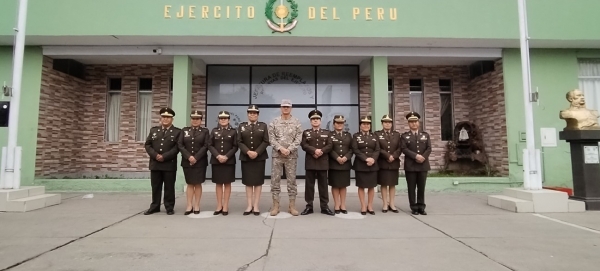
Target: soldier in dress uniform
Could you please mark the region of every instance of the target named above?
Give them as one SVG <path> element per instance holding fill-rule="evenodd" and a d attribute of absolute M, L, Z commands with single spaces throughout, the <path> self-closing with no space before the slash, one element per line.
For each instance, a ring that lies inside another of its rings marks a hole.
<path fill-rule="evenodd" d="M 273 120 L 269 125 L 269 140 L 272 147 L 271 189 L 273 201 L 273 207 L 271 208 L 270 215 L 275 217 L 279 212 L 280 206 L 279 195 L 281 190 L 280 185 L 283 168 L 284 167 L 286 171 L 288 195 L 289 195 L 289 213 L 295 216 L 299 214 L 295 207 L 295 203 L 297 192 L 296 173 L 298 153 L 298 148 L 300 144 L 302 136 L 302 129 L 300 121 L 291 115 L 292 105 L 291 100 L 285 99 L 281 101 L 281 115 Z"/>
<path fill-rule="evenodd" d="M 161 198 L 162 188 L 164 183 L 164 205 L 168 215 L 174 215 L 175 195 L 175 187 L 177 164 L 177 155 L 179 151 L 177 143 L 179 137 L 180 129 L 172 125 L 173 119 L 175 112 L 170 108 L 163 108 L 159 110 L 161 126 L 152 127 L 145 142 L 145 149 L 149 156 L 149 168 L 151 172 L 152 200 L 150 207 L 143 215 L 149 215 L 160 211 Z"/>
<path fill-rule="evenodd" d="M 351 159 L 353 154 L 352 149 L 352 136 L 350 133 L 343 130 L 346 120 L 343 115 L 335 115 L 333 119 L 334 127 L 334 131 L 331 131 L 332 149 L 329 153 L 329 161 L 328 182 L 332 189 L 332 193 L 334 200 L 334 210 L 335 214 L 344 213 L 342 214 L 347 214 L 346 205 L 346 196 L 347 188 L 350 184 L 351 171 L 352 167 Z"/>
<path fill-rule="evenodd" d="M 318 183 L 318 188 L 321 214 L 334 215 L 334 213 L 329 209 L 328 204 L 327 170 L 329 169 L 329 163 L 328 154 L 332 147 L 329 130 L 320 129 L 322 113 L 316 109 L 309 112 L 308 116 L 311 122 L 311 128 L 304 131 L 302 135 L 301 147 L 306 153 L 305 159 L 306 181 L 305 200 L 307 204 L 305 209 L 300 215 L 307 215 L 313 213 L 313 209 L 315 178 Z"/>
<path fill-rule="evenodd" d="M 360 128 L 359 132 L 355 133 L 353 137 L 352 146 L 355 157 L 353 164 L 353 169 L 355 170 L 356 180 L 356 184 L 361 205 L 361 214 L 365 216 L 367 212 L 373 215 L 375 214 L 373 209 L 374 189 L 377 185 L 377 176 L 378 168 L 377 161 L 379 156 L 380 150 L 379 142 L 375 134 L 371 132 L 371 116 L 365 116 L 360 118 Z M 365 193 L 364 189 L 368 189 L 368 203 L 365 203 Z"/>
<path fill-rule="evenodd" d="M 409 203 L 413 215 L 426 215 L 424 194 L 427 175 L 430 169 L 429 156 L 432 152 L 430 138 L 428 133 L 419 130 L 419 123 L 420 115 L 415 112 L 409 112 L 406 116 L 410 130 L 401 135 L 401 149 L 405 156 L 404 163 L 404 167 L 407 182 Z M 417 195 L 415 200 L 415 189 Z"/>
<path fill-rule="evenodd" d="M 255 105 L 250 105 L 247 110 L 248 118 L 248 122 L 240 123 L 238 129 L 238 144 L 240 151 L 240 157 L 242 172 L 242 182 L 246 187 L 247 207 L 243 215 L 248 215 L 252 213 L 257 216 L 260 214 L 259 207 L 259 202 L 265 177 L 265 162 L 269 156 L 265 149 L 269 146 L 268 128 L 266 123 L 258 121 L 259 113 L 259 108 Z"/>
<path fill-rule="evenodd" d="M 379 168 L 377 180 L 379 185 L 381 186 L 381 192 L 383 204 L 382 212 L 385 213 L 389 210 L 395 213 L 399 212 L 395 205 L 395 187 L 398 183 L 401 151 L 400 146 L 400 134 L 392 129 L 393 119 L 387 114 L 381 118 L 383 129 L 374 133 L 378 139 L 380 146 L 380 151 L 379 158 L 377 162 Z"/>
<path fill-rule="evenodd" d="M 187 199 L 187 207 L 184 215 L 189 215 L 190 213 L 199 214 L 200 210 L 200 201 L 202 194 L 202 185 L 205 181 L 206 175 L 206 171 L 208 164 L 207 154 L 209 137 L 210 134 L 208 129 L 201 126 L 203 115 L 201 111 L 193 110 L 190 115 L 191 123 L 191 127 L 184 127 L 181 131 L 178 142 L 178 148 L 182 155 L 181 165 L 183 169 L 186 183 L 187 183 L 186 195 Z"/>
<path fill-rule="evenodd" d="M 221 214 L 225 216 L 228 215 L 228 206 L 231 193 L 231 183 L 235 181 L 235 166 L 236 162 L 235 155 L 238 149 L 237 140 L 237 131 L 229 125 L 230 119 L 230 113 L 227 111 L 220 111 L 218 117 L 218 126 L 212 129 L 209 139 L 209 144 L 208 148 L 211 154 L 210 162 L 212 169 L 212 182 L 216 184 L 217 210 L 212 214 L 217 215 Z"/>

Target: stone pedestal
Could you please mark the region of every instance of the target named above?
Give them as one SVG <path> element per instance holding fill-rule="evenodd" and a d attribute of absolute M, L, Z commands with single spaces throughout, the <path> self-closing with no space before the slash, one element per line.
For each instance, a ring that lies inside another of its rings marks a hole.
<path fill-rule="evenodd" d="M 591 152 L 593 150 L 598 151 L 600 139 L 600 130 L 566 130 L 559 132 L 559 138 L 570 143 L 571 157 L 572 173 L 574 193 L 571 199 L 583 201 L 586 205 L 586 210 L 600 210 L 600 162 L 598 158 L 599 154 Z M 588 149 L 587 154 L 585 149 Z"/>

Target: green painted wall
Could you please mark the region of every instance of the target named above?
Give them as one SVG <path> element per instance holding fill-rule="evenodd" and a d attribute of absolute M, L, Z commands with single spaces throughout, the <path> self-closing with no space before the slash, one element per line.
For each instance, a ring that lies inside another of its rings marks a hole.
<path fill-rule="evenodd" d="M 540 127 L 556 128 L 558 134 L 565 126 L 565 122 L 559 118 L 559 111 L 568 107 L 568 103 L 565 98 L 566 92 L 572 89 L 578 88 L 578 58 L 587 57 L 600 57 L 600 51 L 588 50 L 547 50 L 535 49 L 530 52 L 531 64 L 532 88 L 539 90 L 540 96 L 539 105 L 534 105 L 535 135 L 536 147 L 540 148 Z M 506 104 L 511 106 L 507 112 L 507 123 L 509 159 L 510 163 L 510 179 L 514 180 L 523 180 L 522 165 L 522 150 L 525 146 L 525 142 L 520 141 L 520 132 L 525 132 L 524 111 L 520 55 L 519 50 L 511 49 L 503 52 L 505 90 Z M 572 187 L 570 156 L 570 150 L 567 143 L 559 140 L 557 147 L 546 147 L 542 149 L 544 176 L 544 186 L 555 186 Z"/>
<path fill-rule="evenodd" d="M 32 185 L 34 180 L 38 125 L 39 113 L 39 106 L 41 79 L 42 63 L 43 59 L 41 47 L 27 47 L 25 53 L 23 71 L 23 75 L 20 112 L 19 116 L 18 139 L 17 144 L 23 147 L 22 161 L 21 185 Z M 8 85 L 12 80 L 12 48 L 8 47 L 0 47 L 0 84 L 6 81 Z M 7 146 L 8 128 L 0 128 L 0 147 Z M 10 100 L 6 98 L 2 100 Z"/>
<path fill-rule="evenodd" d="M 4 85 L 5 81 L 8 85 L 12 80 L 12 47 L 0 47 L 0 87 Z M 0 147 L 6 146 L 7 144 L 8 129 L 5 127 L 0 127 Z M 9 100 L 8 98 L 1 94 L 0 100 L 5 101 Z"/>
<path fill-rule="evenodd" d="M 266 26 L 264 13 L 267 0 L 156 0 L 152 1 L 142 0 L 30 0 L 27 35 L 103 36 L 108 35 L 192 36 L 201 35 L 228 36 L 273 36 Z M 421 37 L 474 39 L 479 38 L 518 39 L 517 0 L 376 0 L 372 1 L 356 0 L 295 0 L 298 5 L 298 25 L 292 36 L 339 37 Z M 600 0 L 528 0 L 530 34 L 533 40 L 600 40 L 600 32 L 596 26 L 600 24 L 600 16 L 596 15 L 600 7 Z M 3 0 L 0 16 L 0 36 L 10 36 L 15 22 L 17 0 Z M 177 19 L 176 13 L 183 4 L 186 10 L 185 18 Z M 391 21 L 389 15 L 389 8 L 397 8 L 397 20 Z M 164 5 L 170 5 L 171 19 L 164 19 Z M 209 6 L 209 18 L 202 19 L 202 5 Z M 222 17 L 217 19 L 213 15 L 215 6 L 221 7 Z M 195 5 L 195 19 L 189 19 L 189 5 Z M 384 20 L 378 20 L 377 8 L 385 8 Z M 248 6 L 254 7 L 254 19 L 247 19 Z M 315 19 L 309 21 L 309 7 L 315 7 Z M 361 9 L 357 19 L 353 19 L 353 7 Z M 366 8 L 371 8 L 372 20 L 366 20 Z M 236 6 L 241 6 L 241 18 L 237 19 Z M 324 12 L 326 20 L 321 20 L 321 7 L 327 8 Z M 226 7 L 230 6 L 230 19 L 226 18 Z M 339 20 L 334 20 L 333 8 Z M 279 34 L 275 36 L 286 37 L 290 34 Z"/>

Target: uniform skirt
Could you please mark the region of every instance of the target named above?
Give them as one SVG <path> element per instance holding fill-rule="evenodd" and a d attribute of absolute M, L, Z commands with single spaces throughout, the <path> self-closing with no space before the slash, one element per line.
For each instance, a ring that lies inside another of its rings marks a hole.
<path fill-rule="evenodd" d="M 360 188 L 373 188 L 377 186 L 377 171 L 355 171 L 356 181 L 356 186 Z"/>
<path fill-rule="evenodd" d="M 242 183 L 247 186 L 261 186 L 264 184 L 265 176 L 265 160 L 260 161 L 241 161 L 242 177 Z"/>
<path fill-rule="evenodd" d="M 185 178 L 186 183 L 192 185 L 196 185 L 204 183 L 206 178 L 206 167 L 204 166 L 200 166 L 198 167 L 183 167 L 183 170 Z"/>
<path fill-rule="evenodd" d="M 344 188 L 349 186 L 350 184 L 350 170 L 334 170 L 330 169 L 328 172 L 328 181 L 329 185 L 333 188 Z"/>
<path fill-rule="evenodd" d="M 235 164 L 212 164 L 212 182 L 218 184 L 223 184 L 235 182 Z"/>
<path fill-rule="evenodd" d="M 393 186 L 398 185 L 399 171 L 395 169 L 390 170 L 388 169 L 381 169 L 378 171 L 377 182 L 378 184 L 384 186 Z"/>

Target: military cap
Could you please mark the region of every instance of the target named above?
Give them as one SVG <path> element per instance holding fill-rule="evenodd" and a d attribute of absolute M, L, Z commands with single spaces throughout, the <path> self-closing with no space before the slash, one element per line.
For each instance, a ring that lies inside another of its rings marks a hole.
<path fill-rule="evenodd" d="M 197 110 L 193 110 L 190 115 L 191 118 L 201 118 L 203 117 L 203 113 L 201 111 Z"/>
<path fill-rule="evenodd" d="M 167 107 L 160 109 L 159 114 L 163 117 L 173 117 L 175 116 L 175 112 L 170 108 Z"/>
<path fill-rule="evenodd" d="M 417 121 L 421 118 L 419 114 L 415 112 L 412 112 L 412 111 L 406 115 L 406 119 L 409 121 Z"/>
<path fill-rule="evenodd" d="M 390 116 L 389 114 L 385 114 L 385 116 L 384 114 L 381 120 L 381 122 L 386 122 L 386 121 L 390 122 L 394 121 L 393 120 Z"/>
<path fill-rule="evenodd" d="M 291 100 L 287 99 L 283 99 L 280 106 L 287 106 L 291 107 L 292 105 L 292 104 Z"/>
<path fill-rule="evenodd" d="M 371 116 L 363 116 L 362 118 L 361 116 L 360 123 L 371 123 Z"/>
<path fill-rule="evenodd" d="M 342 115 L 335 115 L 334 118 L 334 122 L 341 123 L 345 123 L 346 121 L 345 117 Z"/>
<path fill-rule="evenodd" d="M 315 109 L 311 111 L 308 115 L 309 119 L 319 118 L 320 119 L 322 118 L 322 114 L 319 110 Z"/>
<path fill-rule="evenodd" d="M 255 105 L 250 105 L 247 110 L 247 112 L 254 112 L 259 113 L 259 110 L 257 106 Z"/>
<path fill-rule="evenodd" d="M 220 111 L 218 115 L 218 117 L 219 119 L 224 118 L 225 118 L 229 119 L 230 117 L 230 113 L 227 111 Z"/>

